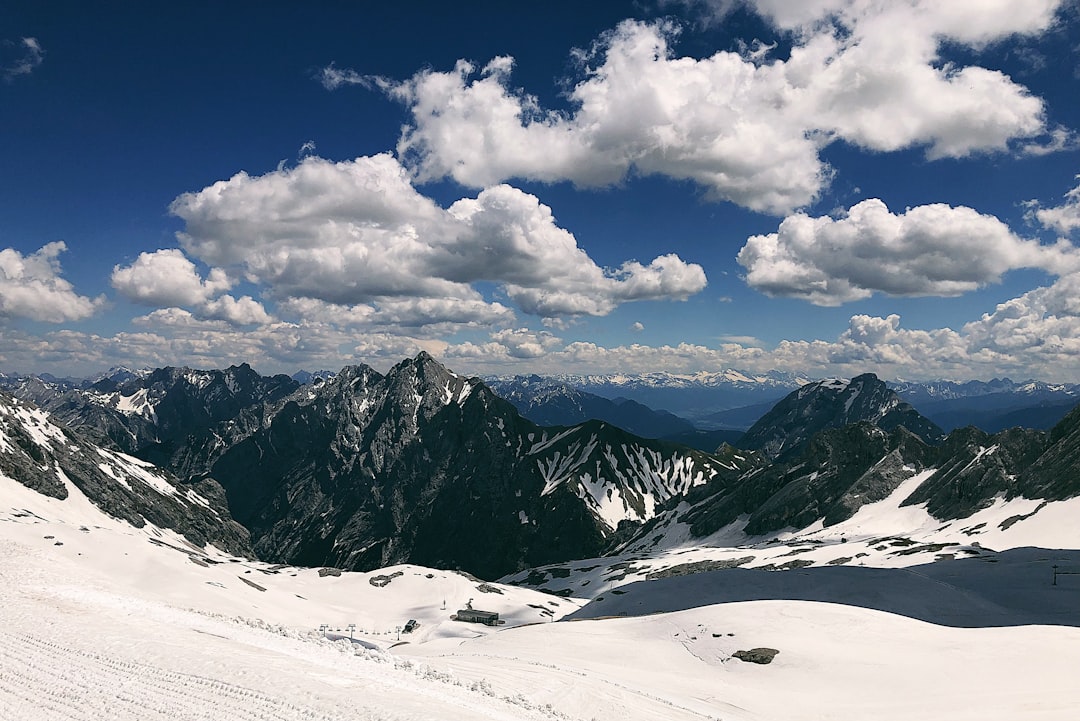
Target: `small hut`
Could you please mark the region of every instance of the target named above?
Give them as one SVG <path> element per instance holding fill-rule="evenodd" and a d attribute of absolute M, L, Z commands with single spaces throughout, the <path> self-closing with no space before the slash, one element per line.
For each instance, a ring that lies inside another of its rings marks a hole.
<path fill-rule="evenodd" d="M 456 612 L 456 620 L 466 622 L 479 623 L 491 626 L 499 625 L 499 614 L 496 612 L 468 608 L 459 610 Z"/>

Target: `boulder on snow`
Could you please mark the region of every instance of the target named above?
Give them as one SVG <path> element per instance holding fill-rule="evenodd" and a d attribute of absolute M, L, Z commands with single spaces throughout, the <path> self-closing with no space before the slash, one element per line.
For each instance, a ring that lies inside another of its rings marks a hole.
<path fill-rule="evenodd" d="M 758 647 L 748 650 L 739 650 L 734 653 L 733 657 L 745 662 L 760 664 L 769 664 L 779 652 L 776 648 Z"/>

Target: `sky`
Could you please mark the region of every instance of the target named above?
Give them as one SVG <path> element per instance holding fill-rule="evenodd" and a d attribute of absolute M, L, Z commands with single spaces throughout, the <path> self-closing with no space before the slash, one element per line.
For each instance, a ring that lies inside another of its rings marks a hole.
<path fill-rule="evenodd" d="M 114 366 L 216 368 L 247 362 L 264 374 L 366 363 L 381 370 L 424 349 L 456 371 L 475 374 L 784 371 L 819 377 L 876 373 L 887 380 L 1024 378 L 1080 383 L 1080 8 L 1075 0 L 806 0 L 648 0 L 588 3 L 371 3 L 193 2 L 178 5 L 15 1 L 0 7 L 0 371 L 87 376 Z"/>

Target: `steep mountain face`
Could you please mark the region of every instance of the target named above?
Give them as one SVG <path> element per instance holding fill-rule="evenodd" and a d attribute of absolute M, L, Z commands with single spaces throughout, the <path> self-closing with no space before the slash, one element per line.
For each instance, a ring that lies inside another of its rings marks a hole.
<path fill-rule="evenodd" d="M 1080 494 L 1080 405 L 1074 409 L 1050 431 L 1046 448 L 1038 458 L 1021 472 L 1016 487 L 1016 494 L 1031 498 L 1043 498 L 1057 500 L 1069 498 Z"/>
<path fill-rule="evenodd" d="M 817 432 L 832 428 L 840 428 L 865 420 L 888 432 L 901 426 L 928 443 L 937 443 L 946 435 L 934 424 L 920 415 L 911 405 L 903 401 L 873 374 L 864 374 L 849 380 L 833 379 L 807 384 L 784 398 L 754 424 L 740 440 L 740 447 L 759 451 L 771 458 L 789 458 L 801 452 Z"/>
<path fill-rule="evenodd" d="M 68 384 L 50 383 L 31 377 L 9 386 L 11 394 L 41 406 L 63 424 L 75 428 L 99 442 L 169 469 L 185 478 L 206 469 L 198 466 L 222 446 L 221 437 L 243 410 L 273 405 L 299 388 L 300 384 L 284 375 L 263 377 L 246 364 L 222 370 L 197 370 L 171 367 L 141 372 L 119 369 L 91 383 L 76 388 Z"/>
<path fill-rule="evenodd" d="M 924 483 L 905 501 L 904 505 L 926 503 L 928 511 L 937 518 L 963 518 L 990 504 L 998 494 L 1015 495 L 1017 475 L 1036 460 L 1046 448 L 1045 433 L 1026 429 L 1011 429 L 995 435 L 987 434 L 973 427 L 953 431 L 939 449 L 936 473 Z"/>
<path fill-rule="evenodd" d="M 1076 408 L 1048 433 L 1026 429 L 1015 428 L 991 435 L 971 427 L 952 432 L 941 449 L 937 473 L 918 489 L 905 503 L 927 503 L 927 509 L 937 517 L 964 517 L 993 503 L 996 497 L 1063 500 L 1080 494 L 1080 408 Z"/>
<path fill-rule="evenodd" d="M 693 432 L 695 427 L 690 422 L 664 411 L 656 411 L 635 401 L 624 399 L 610 399 L 586 392 L 564 383 L 534 375 L 497 379 L 487 384 L 495 393 L 513 404 L 520 414 L 539 425 L 548 426 L 570 426 L 590 420 L 602 420 L 613 424 L 633 434 L 647 438 L 661 438 Z"/>
<path fill-rule="evenodd" d="M 525 419 L 478 380 L 457 376 L 423 353 L 394 367 L 385 377 L 364 366 L 345 368 L 331 380 L 295 392 L 256 424 L 245 420 L 251 410 L 238 416 L 236 435 L 223 438 L 226 449 L 210 463 L 208 473 L 224 485 L 234 517 L 250 529 L 260 557 L 294 563 L 368 570 L 400 561 L 463 569 L 489 578 L 528 566 L 600 553 L 622 521 L 639 522 L 649 518 L 658 504 L 710 479 L 718 462 L 707 455 L 662 442 L 642 440 L 598 420 L 568 428 L 542 428 Z"/>
<path fill-rule="evenodd" d="M 708 484 L 690 492 L 676 505 L 669 505 L 652 525 L 659 526 L 676 522 L 687 525 L 692 538 L 708 536 L 733 523 L 742 522 L 742 531 L 750 535 L 762 535 L 788 528 L 803 528 L 819 520 L 831 525 L 850 518 L 861 506 L 884 498 L 915 473 L 924 468 L 933 455 L 932 449 L 902 426 L 888 432 L 866 421 L 839 428 L 828 429 L 817 434 L 805 445 L 803 453 L 785 462 L 770 462 L 761 454 L 740 452 L 735 472 L 720 475 Z M 650 535 L 647 527 L 638 537 Z"/>
<path fill-rule="evenodd" d="M 1047 501 L 1064 500 L 1080 495 L 1080 407 L 1048 432 L 1015 428 L 990 435 L 972 426 L 952 432 L 941 444 L 931 445 L 901 424 L 889 431 L 867 421 L 819 431 L 800 447 L 772 461 L 760 452 L 728 451 L 739 461 L 726 473 L 668 503 L 643 528 L 620 547 L 624 550 L 647 550 L 655 545 L 705 537 L 730 526 L 753 537 L 788 529 L 802 529 L 819 522 L 828 527 L 852 517 L 862 505 L 884 499 L 919 473 L 925 478 L 899 502 L 901 506 L 924 505 L 930 515 L 942 521 L 965 518 L 1000 501 L 1020 497 Z M 789 414 L 776 414 L 781 423 L 788 423 Z"/>
<path fill-rule="evenodd" d="M 199 548 L 211 543 L 222 550 L 241 555 L 251 555 L 248 532 L 229 516 L 222 487 L 210 480 L 187 484 L 181 483 L 171 474 L 133 457 L 101 447 L 85 439 L 78 433 L 55 422 L 40 409 L 0 391 L 0 475 L 49 497 L 65 500 L 74 487 L 105 513 L 141 528 L 147 523 L 179 532 Z"/>

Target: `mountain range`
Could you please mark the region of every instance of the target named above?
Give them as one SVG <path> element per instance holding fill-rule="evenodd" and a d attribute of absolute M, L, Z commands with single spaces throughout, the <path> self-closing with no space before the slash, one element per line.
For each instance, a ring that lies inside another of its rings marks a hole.
<path fill-rule="evenodd" d="M 1010 430 L 992 435 L 971 427 L 947 434 L 874 376 L 800 383 L 733 444 L 704 452 L 668 441 L 645 439 L 604 420 L 544 427 L 528 419 L 480 379 L 457 375 L 423 352 L 382 374 L 366 366 L 352 366 L 302 383 L 286 376 L 261 376 L 246 365 L 208 371 L 169 367 L 144 373 L 122 370 L 83 384 L 35 378 L 7 379 L 7 396 L 0 472 L 44 493 L 61 494 L 67 478 L 111 514 L 174 528 L 193 541 L 220 544 L 273 562 L 367 570 L 402 562 L 465 570 L 487 579 L 545 564 L 600 555 L 621 548 L 663 545 L 676 527 L 685 536 L 703 538 L 734 525 L 749 535 L 844 521 L 866 504 L 888 496 L 920 473 L 926 475 L 903 502 L 922 505 L 940 520 L 966 517 L 1004 496 L 1060 500 L 1080 493 L 1080 411 L 1073 411 L 1050 431 Z M 564 401 L 576 396 L 528 378 Z"/>

